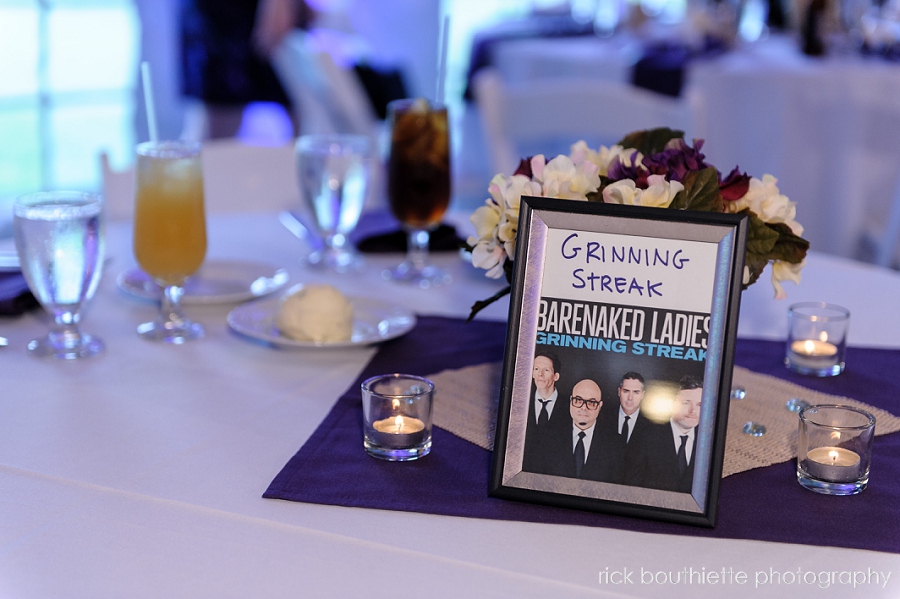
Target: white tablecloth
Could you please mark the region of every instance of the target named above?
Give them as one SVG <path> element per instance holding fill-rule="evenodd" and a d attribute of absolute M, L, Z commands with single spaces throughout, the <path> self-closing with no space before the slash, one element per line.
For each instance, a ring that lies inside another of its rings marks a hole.
<path fill-rule="evenodd" d="M 375 347 L 334 351 L 284 351 L 250 342 L 229 331 L 224 319 L 231 306 L 188 307 L 188 314 L 206 325 L 208 338 L 177 348 L 138 339 L 134 327 L 154 315 L 155 306 L 126 296 L 116 289 L 115 275 L 132 265 L 129 227 L 112 224 L 107 229 L 111 257 L 96 297 L 84 315 L 83 328 L 104 338 L 108 351 L 97 358 L 70 363 L 28 357 L 24 343 L 47 330 L 39 312 L 0 321 L 0 331 L 12 344 L 0 352 L 0 597 L 25 598 L 69 597 L 437 597 L 722 597 L 722 586 L 646 584 L 599 584 L 599 572 L 618 570 L 676 571 L 687 567 L 746 571 L 749 582 L 724 588 L 733 597 L 829 597 L 811 585 L 754 587 L 755 572 L 871 569 L 894 574 L 886 588 L 865 586 L 866 597 L 897 597 L 900 591 L 900 555 L 745 541 L 704 540 L 592 528 L 468 519 L 314 505 L 262 499 L 261 494 L 375 352 Z M 437 259 L 454 270 L 457 279 L 446 290 L 419 290 L 381 280 L 380 269 L 396 262 L 400 256 L 367 257 L 369 269 L 357 277 L 325 277 L 300 265 L 301 245 L 269 213 L 210 218 L 210 257 L 262 260 L 289 268 L 294 282 L 328 280 L 348 293 L 373 295 L 428 314 L 464 315 L 473 300 L 489 296 L 497 287 L 451 253 Z M 900 297 L 900 275 L 820 255 L 812 255 L 803 286 L 789 289 L 792 300 L 829 300 L 848 306 L 853 313 L 851 343 L 899 347 L 900 327 L 893 298 Z M 745 294 L 740 332 L 778 338 L 784 334 L 786 303 L 772 300 L 769 285 L 763 281 Z M 488 310 L 486 316 L 504 318 L 506 301 Z"/>

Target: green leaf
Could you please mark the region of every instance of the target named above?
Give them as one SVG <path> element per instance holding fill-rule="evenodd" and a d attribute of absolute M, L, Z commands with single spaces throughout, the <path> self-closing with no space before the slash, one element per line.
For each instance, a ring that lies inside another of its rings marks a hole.
<path fill-rule="evenodd" d="M 712 212 L 722 212 L 724 208 L 719 186 L 717 170 L 712 166 L 699 171 L 691 171 L 687 172 L 682 182 L 684 189 L 677 194 L 669 208 L 673 209 L 694 210 Z"/>
<path fill-rule="evenodd" d="M 636 149 L 644 155 L 649 155 L 658 153 L 664 150 L 665 146 L 670 140 L 684 137 L 684 132 L 667 128 L 658 128 L 648 130 L 636 131 L 627 135 L 617 143 L 624 148 L 632 148 Z"/>
<path fill-rule="evenodd" d="M 769 255 L 773 259 L 786 261 L 795 264 L 800 263 L 805 257 L 810 246 L 808 241 L 796 235 L 791 231 L 790 227 L 783 223 L 773 223 L 767 225 L 778 233 L 778 239 Z"/>
<path fill-rule="evenodd" d="M 747 262 L 756 257 L 762 258 L 768 261 L 771 253 L 779 237 L 779 232 L 773 229 L 753 212 L 749 209 L 745 209 L 738 214 L 748 214 L 749 218 L 747 249 Z"/>
<path fill-rule="evenodd" d="M 749 214 L 748 242 L 745 263 L 750 272 L 750 282 L 744 286 L 745 289 L 759 278 L 768 263 L 773 260 L 783 260 L 795 264 L 801 262 L 806 255 L 809 245 L 808 241 L 794 234 L 788 226 L 783 223 L 766 223 L 750 210 L 746 209 L 739 214 Z"/>

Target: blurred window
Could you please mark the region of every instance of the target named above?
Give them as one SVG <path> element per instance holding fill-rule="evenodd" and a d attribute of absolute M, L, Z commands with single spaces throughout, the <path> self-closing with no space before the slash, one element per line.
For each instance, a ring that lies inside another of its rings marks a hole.
<path fill-rule="evenodd" d="M 0 187 L 0 198 L 25 192 L 52 188 L 100 189 L 98 156 L 101 151 L 108 151 L 114 164 L 127 164 L 134 142 L 133 121 L 139 36 L 137 14 L 131 0 L 0 0 L 0 106 Z"/>

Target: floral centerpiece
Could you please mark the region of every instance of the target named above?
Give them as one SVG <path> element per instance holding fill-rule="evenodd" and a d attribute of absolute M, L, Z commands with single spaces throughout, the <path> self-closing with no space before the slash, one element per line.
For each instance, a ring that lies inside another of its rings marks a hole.
<path fill-rule="evenodd" d="M 777 299 L 787 297 L 780 282 L 789 280 L 799 283 L 809 243 L 801 237 L 804 228 L 795 220 L 796 204 L 779 192 L 776 179 L 769 174 L 757 179 L 735 168 L 725 176 L 706 161 L 702 152 L 703 140 L 694 140 L 693 145 L 686 144 L 681 131 L 662 128 L 631 133 L 615 145 L 592 150 L 582 140 L 573 145 L 569 156 L 560 155 L 548 161 L 542 154 L 523 160 L 512 177 L 499 174 L 493 178 L 488 189 L 491 197 L 470 217 L 477 234 L 467 239 L 473 265 L 487 270 L 486 277 L 511 279 L 515 254 L 520 201 L 522 196 L 537 196 L 661 208 L 747 214 L 749 223 L 743 284 L 745 288 L 757 281 L 768 264 L 772 263 L 771 278 Z M 469 318 L 510 291 L 509 285 L 492 297 L 474 304 Z"/>

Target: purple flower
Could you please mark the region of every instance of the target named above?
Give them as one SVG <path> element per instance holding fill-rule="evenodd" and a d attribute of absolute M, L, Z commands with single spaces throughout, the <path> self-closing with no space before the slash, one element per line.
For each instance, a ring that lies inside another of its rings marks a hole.
<path fill-rule="evenodd" d="M 529 178 L 533 178 L 533 173 L 531 165 L 531 161 L 533 157 L 530 156 L 522 159 L 513 175 L 524 175 Z"/>
<path fill-rule="evenodd" d="M 666 149 L 659 153 L 644 157 L 643 164 L 649 173 L 663 175 L 669 180 L 681 182 L 687 172 L 702 170 L 709 167 L 705 162 L 705 157 L 701 150 L 704 143 L 702 139 L 694 140 L 694 147 L 688 146 L 683 139 L 674 139 L 667 144 Z"/>
<path fill-rule="evenodd" d="M 724 180 L 720 177 L 719 185 L 721 194 L 724 201 L 735 201 L 741 199 L 747 194 L 750 184 L 750 176 L 745 173 L 741 173 L 740 169 L 736 166 Z"/>
<path fill-rule="evenodd" d="M 625 179 L 629 179 L 634 180 L 639 188 L 646 188 L 647 184 L 646 178 L 647 173 L 642 170 L 637 163 L 639 152 L 635 151 L 629 156 L 628 165 L 622 162 L 619 156 L 615 157 L 608 167 L 608 176 L 611 181 L 617 181 Z"/>

